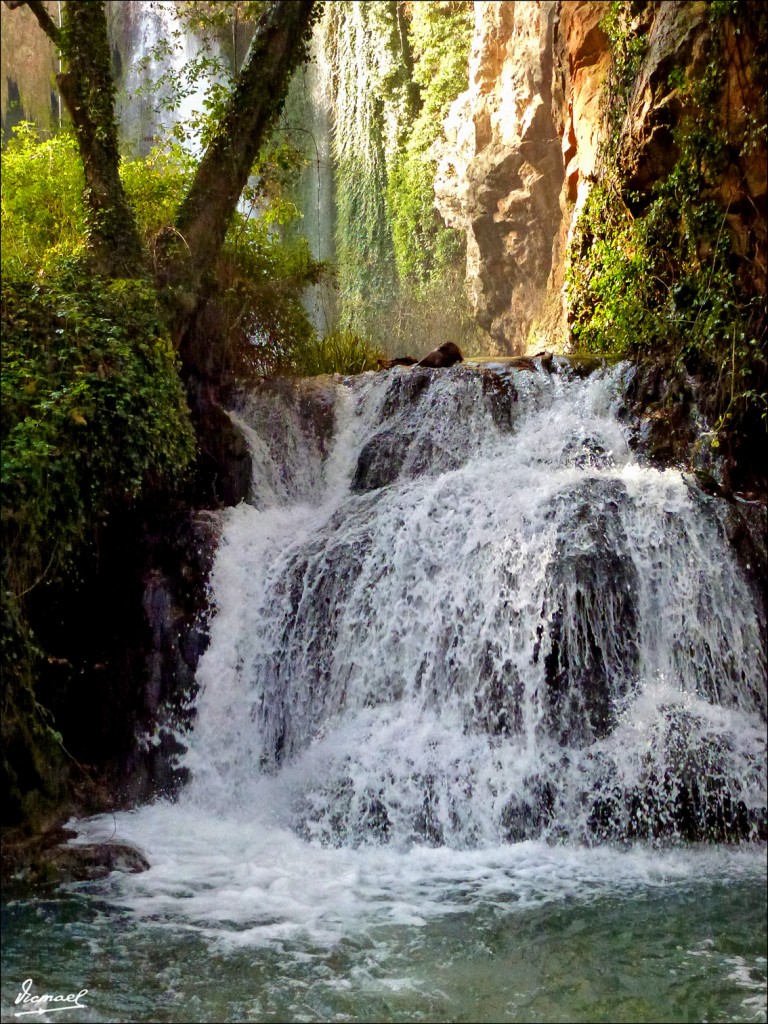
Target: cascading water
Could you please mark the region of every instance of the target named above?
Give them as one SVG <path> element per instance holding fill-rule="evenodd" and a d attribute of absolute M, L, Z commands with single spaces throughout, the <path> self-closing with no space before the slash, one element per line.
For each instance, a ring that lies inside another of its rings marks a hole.
<path fill-rule="evenodd" d="M 415 842 L 465 848 L 531 838 L 755 838 L 765 822 L 765 661 L 761 625 L 746 582 L 722 539 L 716 501 L 693 496 L 679 472 L 643 469 L 634 462 L 611 407 L 613 374 L 582 381 L 535 375 L 517 381 L 462 368 L 447 372 L 416 369 L 363 377 L 339 387 L 335 447 L 327 459 L 295 430 L 289 451 L 284 433 L 272 448 L 252 413 L 254 448 L 261 461 L 254 506 L 241 506 L 229 518 L 213 582 L 217 611 L 210 648 L 199 671 L 198 718 L 187 759 L 193 780 L 186 798 L 197 806 L 236 812 L 269 799 L 280 822 L 308 838 L 344 845 L 386 841 L 403 850 Z M 291 486 L 264 494 L 274 468 L 287 461 Z"/>
<path fill-rule="evenodd" d="M 139 846 L 151 868 L 70 888 L 70 905 L 18 909 L 17 942 L 5 955 L 4 977 L 28 978 L 45 920 L 45 953 L 48 990 L 89 988 L 95 1008 L 87 1020 L 188 1020 L 312 1021 L 317 1020 L 765 1020 L 765 622 L 722 532 L 728 506 L 689 488 L 680 473 L 639 466 L 615 412 L 621 369 L 589 377 L 454 368 L 448 370 L 402 369 L 316 383 L 266 385 L 232 413 L 252 443 L 254 474 L 252 501 L 227 512 L 212 580 L 211 643 L 199 666 L 194 726 L 184 740 L 191 780 L 176 800 L 74 823 L 80 843 L 116 838 Z"/>
<path fill-rule="evenodd" d="M 146 156 L 149 151 L 172 133 L 175 125 L 192 124 L 205 108 L 205 100 L 217 78 L 214 64 L 222 60 L 218 44 L 212 38 L 204 42 L 182 26 L 174 0 L 155 0 L 151 3 L 119 5 L 111 17 L 120 20 L 121 32 L 126 38 L 125 75 L 116 99 L 116 114 L 124 137 L 140 156 Z M 199 142 L 191 132 L 186 142 L 192 154 L 199 155 Z M 189 75 L 190 69 L 203 62 L 206 68 L 197 79 Z"/>

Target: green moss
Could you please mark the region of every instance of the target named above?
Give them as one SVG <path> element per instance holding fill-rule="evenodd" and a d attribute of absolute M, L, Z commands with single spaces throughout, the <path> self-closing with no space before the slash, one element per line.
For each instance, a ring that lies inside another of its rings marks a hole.
<path fill-rule="evenodd" d="M 470 4 L 429 2 L 403 5 L 395 3 L 359 4 L 345 1 L 330 5 L 322 26 L 325 52 L 331 65 L 330 81 L 334 102 L 334 152 L 336 195 L 336 252 L 342 329 L 368 337 L 388 352 L 428 348 L 448 339 L 463 343 L 469 320 L 463 289 L 464 240 L 460 234 L 445 227 L 434 206 L 435 159 L 431 152 L 451 103 L 467 85 L 467 65 L 473 18 Z M 446 338 L 441 311 L 450 309 L 450 338 Z M 440 321 L 440 337 L 430 336 L 430 326 Z"/>
<path fill-rule="evenodd" d="M 745 261 L 728 229 L 728 212 L 717 203 L 717 187 L 727 166 L 735 165 L 749 138 L 732 138 L 721 117 L 724 82 L 723 40 L 730 11 L 710 8 L 712 51 L 708 63 L 694 74 L 677 67 L 670 72 L 670 87 L 675 87 L 683 111 L 672 132 L 677 160 L 667 176 L 655 181 L 646 195 L 629 193 L 621 176 L 617 156 L 623 141 L 622 122 L 644 47 L 631 37 L 631 4 L 613 3 L 607 22 L 615 64 L 606 105 L 606 135 L 599 181 L 592 189 L 575 226 L 567 276 L 572 336 L 580 348 L 629 356 L 652 355 L 706 381 L 706 406 L 715 421 L 715 437 L 752 425 L 768 411 L 766 312 L 763 298 L 756 293 Z M 766 131 L 765 100 L 759 110 L 751 112 L 749 123 L 757 135 Z M 766 41 L 765 14 L 751 28 Z M 737 21 L 731 29 L 744 31 Z"/>

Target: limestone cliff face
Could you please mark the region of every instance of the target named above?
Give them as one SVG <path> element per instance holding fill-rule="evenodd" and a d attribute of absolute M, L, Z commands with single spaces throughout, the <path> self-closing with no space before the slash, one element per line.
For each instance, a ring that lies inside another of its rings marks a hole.
<path fill-rule="evenodd" d="M 552 114 L 553 44 L 558 5 L 552 0 L 528 2 L 475 2 L 475 39 L 470 61 L 469 89 L 457 99 L 445 124 L 446 143 L 438 153 L 439 163 L 435 187 L 437 207 L 448 225 L 467 232 L 467 288 L 479 324 L 489 332 L 499 351 L 522 352 L 532 319 L 531 311 L 541 306 L 551 267 L 552 245 L 561 221 L 558 199 L 564 172 L 560 143 Z"/>
<path fill-rule="evenodd" d="M 561 346 L 565 327 L 562 290 L 568 235 L 597 174 L 604 102 L 611 66 L 610 43 L 601 23 L 612 6 L 605 0 L 499 0 L 475 3 L 476 23 L 468 90 L 457 99 L 446 122 L 435 187 L 436 206 L 447 223 L 467 233 L 467 287 L 478 321 L 489 331 L 499 351 L 514 353 L 549 342 Z M 672 132 L 684 112 L 680 92 L 669 83 L 669 72 L 676 68 L 697 76 L 711 56 L 708 4 L 686 0 L 652 1 L 638 6 L 633 32 L 646 38 L 647 50 L 633 84 L 619 148 L 622 176 L 628 189 L 647 194 L 652 184 L 669 173 L 677 158 Z M 750 129 L 750 118 L 760 105 L 758 68 L 761 58 L 747 33 L 730 31 L 723 56 L 726 84 L 718 117 L 730 140 L 727 169 L 716 192 L 728 230 L 756 289 L 765 289 L 766 142 Z"/>
<path fill-rule="evenodd" d="M 560 2 L 553 0 L 513 2 L 476 2 L 476 27 L 468 90 L 457 99 L 445 124 L 446 143 L 442 146 L 435 188 L 437 208 L 449 225 L 464 230 L 467 236 L 467 287 L 477 317 L 501 352 L 522 353 L 528 345 L 536 348 L 559 320 L 563 257 L 571 216 L 581 203 L 596 168 L 600 126 L 600 97 L 610 64 L 608 40 L 599 23 L 607 11 L 607 2 Z"/>
<path fill-rule="evenodd" d="M 48 128 L 58 122 L 59 102 L 54 76 L 58 69 L 58 59 L 53 45 L 40 28 L 34 14 L 26 7 L 10 10 L 2 3 L 0 9 L 0 60 L 2 67 L 0 78 L 0 106 L 2 113 L 2 132 L 4 142 L 13 127 L 23 120 L 33 121 L 41 127 Z M 55 22 L 58 21 L 57 3 L 53 0 L 46 0 L 44 5 Z"/>

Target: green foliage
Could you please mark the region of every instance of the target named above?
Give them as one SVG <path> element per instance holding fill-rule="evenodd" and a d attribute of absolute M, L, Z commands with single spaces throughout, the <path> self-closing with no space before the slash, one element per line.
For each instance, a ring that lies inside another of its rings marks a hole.
<path fill-rule="evenodd" d="M 35 266 L 44 271 L 49 265 L 53 266 L 63 257 L 72 257 L 84 251 L 85 223 L 82 201 L 84 178 L 76 141 L 69 134 L 60 134 L 46 140 L 41 140 L 34 125 L 24 122 L 15 127 L 2 157 L 2 185 L 0 249 L 3 273 L 17 273 L 26 267 Z"/>
<path fill-rule="evenodd" d="M 444 226 L 434 206 L 435 159 L 431 152 L 451 102 L 467 84 L 467 65 L 472 25 L 471 4 L 438 2 L 361 4 L 344 1 L 329 5 L 322 25 L 325 51 L 331 66 L 330 83 L 334 101 L 334 157 L 336 173 L 336 247 L 342 328 L 369 336 L 383 349 L 394 353 L 420 346 L 430 315 L 449 306 L 458 311 L 450 332 L 455 335 L 467 322 L 463 285 L 456 273 L 464 259 L 463 237 Z"/>
<path fill-rule="evenodd" d="M 20 807 L 26 792 L 43 791 L 56 800 L 61 739 L 34 695 L 40 653 L 28 622 L 28 602 L 40 586 L 74 583 L 86 548 L 93 547 L 103 522 L 115 509 L 156 489 L 173 486 L 182 476 L 194 453 L 194 439 L 177 364 L 153 289 L 147 281 L 102 279 L 92 276 L 86 261 L 86 232 L 82 201 L 83 176 L 76 145 L 67 133 L 40 141 L 31 125 L 18 127 L 2 157 L 2 402 L 0 406 L 0 441 L 2 445 L 2 501 L 0 508 L 5 543 L 2 570 L 4 625 L 1 655 L 4 680 L 4 785 Z M 173 202 L 162 195 L 161 176 L 134 172 L 133 193 L 142 199 L 147 214 Z"/>
<path fill-rule="evenodd" d="M 193 455 L 194 443 L 176 360 L 162 322 L 152 288 L 144 283 L 130 280 L 105 281 L 87 276 L 84 265 L 69 260 L 44 279 L 30 275 L 4 278 L 2 300 L 4 350 L 2 388 L 2 518 L 7 547 L 7 582 L 17 600 L 43 579 L 59 579 L 73 570 L 73 558 L 113 507 L 136 498 L 144 490 L 177 482 Z"/>
<path fill-rule="evenodd" d="M 431 153 L 431 148 L 442 132 L 442 125 L 452 102 L 468 85 L 467 69 L 473 22 L 472 12 L 468 4 L 419 3 L 410 6 L 410 30 L 413 53 L 413 81 L 418 87 L 420 110 L 410 126 L 406 141 L 393 162 L 387 182 L 387 201 L 390 212 L 396 263 L 401 283 L 424 287 L 433 278 L 438 279 L 464 258 L 463 240 L 457 232 L 445 227 L 434 206 L 434 182 L 438 163 Z"/>
<path fill-rule="evenodd" d="M 388 168 L 401 143 L 403 128 L 410 116 L 409 77 L 400 39 L 396 3 L 360 4 L 344 1 L 327 6 L 327 14 L 322 23 L 325 39 L 324 47 L 331 65 L 331 84 L 334 100 L 334 122 L 333 149 L 336 171 L 336 251 L 342 327 L 376 337 L 387 319 L 390 301 L 398 286 L 386 196 Z"/>
<path fill-rule="evenodd" d="M 294 348 L 292 355 L 292 370 L 296 375 L 305 377 L 335 373 L 350 375 L 376 369 L 383 354 L 375 345 L 354 333 L 338 329 L 319 339 L 311 339 L 307 344 Z"/>
<path fill-rule="evenodd" d="M 219 291 L 210 304 L 206 316 L 215 320 L 215 329 L 222 342 L 217 376 L 221 379 L 245 379 L 283 372 L 293 366 L 295 351 L 302 352 L 315 341 L 315 334 L 301 302 L 301 293 L 310 284 L 317 283 L 324 272 L 324 266 L 313 258 L 303 237 L 283 242 L 262 218 L 243 218 L 237 231 L 230 233 L 217 262 L 215 272 Z"/>
<path fill-rule="evenodd" d="M 43 585 L 56 587 L 78 583 L 78 568 L 87 548 L 96 550 L 99 530 L 111 512 L 145 494 L 177 484 L 194 455 L 194 438 L 176 360 L 150 285 L 134 280 L 104 280 L 90 275 L 85 261 L 63 258 L 55 268 L 49 258 L 45 276 L 35 272 L 4 273 L 0 314 L 3 338 L 2 405 L 0 415 L 2 501 L 0 505 L 4 543 L 2 578 L 4 633 L 0 653 L 4 683 L 3 785 L 15 806 L 14 813 L 27 818 L 36 793 L 57 800 L 63 740 L 34 694 L 40 654 L 27 617 L 30 594 Z"/>
<path fill-rule="evenodd" d="M 152 255 L 156 240 L 162 231 L 173 223 L 180 203 L 193 178 L 196 165 L 194 160 L 179 143 L 172 143 L 165 147 L 152 149 L 146 159 L 124 160 L 121 165 L 121 176 L 124 188 L 135 213 L 143 240 Z"/>
<path fill-rule="evenodd" d="M 249 185 L 230 226 L 214 270 L 213 294 L 206 313 L 208 330 L 215 333 L 220 344 L 211 347 L 217 373 L 222 379 L 267 374 L 291 365 L 293 345 L 307 346 L 315 337 L 300 300 L 303 289 L 319 280 L 325 266 L 312 258 L 305 240 L 298 236 L 284 241 L 282 228 L 299 217 L 298 209 L 287 198 L 287 189 L 302 159 L 290 142 L 277 138 L 264 149 L 255 168 L 254 184 Z M 85 251 L 81 168 L 75 141 L 65 132 L 42 142 L 32 125 L 25 124 L 14 130 L 13 139 L 3 156 L 2 225 L 2 266 L 4 275 L 58 274 L 62 259 L 73 260 Z M 177 142 L 161 150 L 153 149 L 145 159 L 122 161 L 121 172 L 124 188 L 137 217 L 141 236 L 153 264 L 158 241 L 171 227 L 195 170 L 195 159 Z"/>
<path fill-rule="evenodd" d="M 623 135 L 615 111 L 625 109 L 642 47 L 631 45 L 616 27 L 628 24 L 629 4 L 613 4 L 607 23 L 617 65 L 612 81 L 607 112 L 607 137 L 600 180 L 591 190 L 577 223 L 569 255 L 568 285 L 572 334 L 579 349 L 630 356 L 653 354 L 709 381 L 708 411 L 716 417 L 716 433 L 737 430 L 747 417 L 765 416 L 768 409 L 766 313 L 762 299 L 751 287 L 743 255 L 736 251 L 728 226 L 728 211 L 716 202 L 716 189 L 726 167 L 737 159 L 743 140 L 731 140 L 720 113 L 724 74 L 717 44 L 708 64 L 693 78 L 677 67 L 670 74 L 670 85 L 676 89 L 683 112 L 673 132 L 677 158 L 670 174 L 654 183 L 648 195 L 629 194 L 623 187 L 616 155 Z M 718 20 L 731 10 L 710 12 L 714 42 L 719 43 Z M 765 105 L 751 116 L 765 129 Z"/>
<path fill-rule="evenodd" d="M 609 128 L 606 145 L 609 153 L 615 153 L 621 127 L 627 112 L 630 91 L 647 51 L 648 39 L 646 32 L 638 31 L 637 16 L 643 5 L 625 0 L 611 0 L 608 11 L 600 23 L 609 38 L 612 60 L 608 86 L 606 116 Z"/>

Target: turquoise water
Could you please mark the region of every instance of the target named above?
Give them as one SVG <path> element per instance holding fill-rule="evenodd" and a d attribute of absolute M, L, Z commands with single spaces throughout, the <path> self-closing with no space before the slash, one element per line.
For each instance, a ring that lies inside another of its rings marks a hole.
<path fill-rule="evenodd" d="M 535 870 L 538 844 L 524 844 L 528 855 L 499 862 L 448 864 L 452 851 L 421 864 L 421 877 L 404 861 L 400 886 L 368 893 L 369 905 L 339 900 L 332 936 L 319 918 L 307 929 L 257 936 L 246 921 L 206 920 L 151 900 L 139 906 L 128 894 L 142 876 L 119 877 L 7 903 L 3 909 L 2 1020 L 179 1022 L 418 1021 L 766 1021 L 766 900 L 764 850 L 652 852 L 561 851 L 540 873 Z M 33 978 L 35 993 L 66 994 L 86 988 L 85 1009 L 16 1018 L 14 1001 L 25 978 Z M 342 876 L 357 854 L 334 850 Z M 360 873 L 349 883 L 358 898 L 364 888 Z M 314 853 L 323 858 L 330 852 L 306 846 L 308 869 Z"/>
<path fill-rule="evenodd" d="M 540 376 L 517 380 L 507 427 L 495 420 L 479 375 L 449 370 L 409 392 L 409 376 L 366 375 L 336 387 L 336 435 L 330 454 L 308 439 L 292 404 L 255 402 L 242 421 L 254 453 L 254 502 L 226 512 L 211 583 L 215 606 L 210 645 L 198 668 L 194 731 L 181 737 L 191 781 L 176 801 L 73 823 L 81 843 L 127 842 L 145 854 L 150 870 L 13 900 L 4 907 L 2 1020 L 289 1022 L 766 1021 L 766 845 L 700 847 L 683 843 L 741 807 L 755 837 L 766 800 L 765 661 L 759 617 L 742 571 L 722 543 L 721 506 L 692 492 L 679 472 L 639 466 L 614 412 L 614 376 L 572 381 Z M 57 1007 L 37 1018 L 16 1001 L 29 979 L 29 993 L 65 996 L 87 990 L 78 1009 Z M 631 845 L 638 836 L 665 836 L 663 846 Z M 393 450 L 408 450 L 402 466 L 386 463 Z"/>

